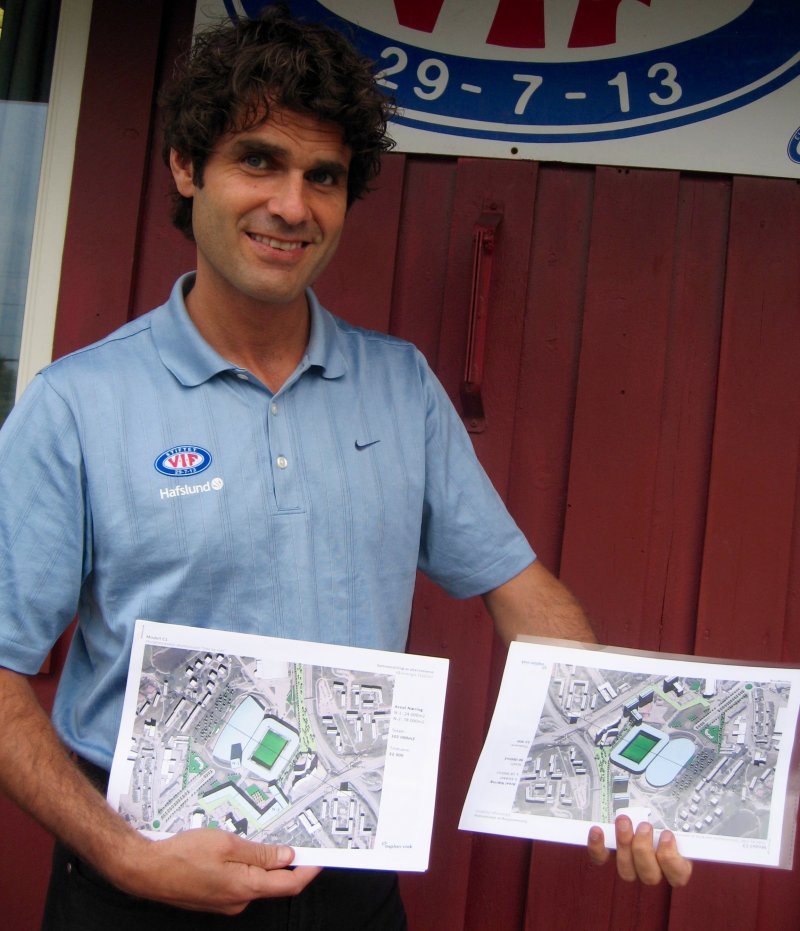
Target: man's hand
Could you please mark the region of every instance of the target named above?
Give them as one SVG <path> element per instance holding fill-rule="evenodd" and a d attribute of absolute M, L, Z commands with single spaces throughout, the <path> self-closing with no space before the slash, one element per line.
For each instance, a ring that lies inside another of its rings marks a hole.
<path fill-rule="evenodd" d="M 669 831 L 661 831 L 658 846 L 654 848 L 652 825 L 643 821 L 634 832 L 630 818 L 621 814 L 615 821 L 615 831 L 617 847 L 616 858 L 617 872 L 622 879 L 629 882 L 640 881 L 646 885 L 656 885 L 664 878 L 673 887 L 685 886 L 689 881 L 692 870 L 692 862 L 682 857 L 678 851 L 674 835 Z M 607 862 L 611 854 L 606 847 L 602 829 L 596 826 L 590 829 L 588 843 L 589 857 L 594 864 L 601 865 Z"/>
<path fill-rule="evenodd" d="M 233 914 L 240 912 L 253 899 L 297 894 L 320 872 L 316 867 L 287 869 L 293 858 L 292 848 L 251 843 L 227 832 L 204 829 L 185 832 L 163 841 L 149 841 L 116 813 L 70 758 L 23 674 L 0 668 L 0 703 L 4 738 L 0 742 L 0 789 L 117 887 L 130 894 L 186 908 Z M 51 787 L 58 786 L 56 797 Z"/>
<path fill-rule="evenodd" d="M 321 870 L 315 867 L 288 868 L 295 854 L 290 847 L 254 843 L 220 830 L 199 829 L 184 832 L 162 841 L 145 842 L 146 846 L 135 843 L 122 869 L 108 870 L 108 878 L 118 887 L 131 894 L 188 909 L 217 912 L 229 915 L 239 914 L 253 899 L 297 895 Z"/>

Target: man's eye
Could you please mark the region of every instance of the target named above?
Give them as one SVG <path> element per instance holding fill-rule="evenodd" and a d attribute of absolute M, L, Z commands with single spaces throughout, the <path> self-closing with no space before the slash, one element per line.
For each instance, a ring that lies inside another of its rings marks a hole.
<path fill-rule="evenodd" d="M 310 172 L 309 178 L 313 183 L 323 185 L 334 185 L 337 180 L 333 173 L 327 170 L 321 170 L 323 169 Z"/>
<path fill-rule="evenodd" d="M 256 154 L 245 155 L 241 162 L 247 167 L 254 169 L 262 169 L 266 167 L 266 160 L 263 156 Z"/>

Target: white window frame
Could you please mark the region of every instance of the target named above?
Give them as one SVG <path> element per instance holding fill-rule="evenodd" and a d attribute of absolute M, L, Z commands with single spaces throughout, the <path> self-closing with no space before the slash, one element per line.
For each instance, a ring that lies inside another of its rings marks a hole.
<path fill-rule="evenodd" d="M 16 395 L 17 399 L 38 371 L 51 361 L 77 131 L 93 0 L 62 0 L 61 5 L 35 216 L 19 357 Z"/>

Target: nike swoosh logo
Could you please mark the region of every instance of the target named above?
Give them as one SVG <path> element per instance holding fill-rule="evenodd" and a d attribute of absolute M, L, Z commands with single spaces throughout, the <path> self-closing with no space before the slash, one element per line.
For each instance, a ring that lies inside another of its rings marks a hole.
<path fill-rule="evenodd" d="M 376 440 L 363 443 L 359 443 L 358 439 L 355 442 L 355 448 L 358 450 L 362 450 L 375 445 L 380 442 L 380 439 Z"/>

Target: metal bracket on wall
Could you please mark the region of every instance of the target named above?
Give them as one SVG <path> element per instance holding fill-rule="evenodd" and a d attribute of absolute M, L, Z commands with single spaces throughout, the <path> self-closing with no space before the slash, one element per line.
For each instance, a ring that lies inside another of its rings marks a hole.
<path fill-rule="evenodd" d="M 503 215 L 498 212 L 483 212 L 473 227 L 473 254 L 468 337 L 465 370 L 460 392 L 463 416 L 469 432 L 480 433 L 486 428 L 486 422 L 482 396 L 487 325 L 490 307 L 489 303 L 496 232 Z M 496 211 L 496 206 L 492 205 L 489 210 Z"/>

